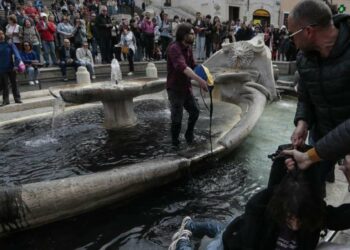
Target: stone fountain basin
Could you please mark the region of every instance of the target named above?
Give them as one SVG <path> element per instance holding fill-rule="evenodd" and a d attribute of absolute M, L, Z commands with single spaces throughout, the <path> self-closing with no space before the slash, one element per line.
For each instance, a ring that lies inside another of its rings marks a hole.
<path fill-rule="evenodd" d="M 262 113 L 268 98 L 266 88 L 251 81 L 246 75 L 237 77 L 237 73 L 227 72 L 216 79 L 216 99 L 214 105 L 213 132 L 218 135 L 213 142 L 213 149 L 211 153 L 209 142 L 205 145 L 200 145 L 196 148 L 187 148 L 179 151 L 177 155 L 125 166 L 108 171 L 56 180 L 26 184 L 22 186 L 9 189 L 4 188 L 0 193 L 3 218 L 0 222 L 0 234 L 3 235 L 7 233 L 38 226 L 70 217 L 99 208 L 108 204 L 119 202 L 130 198 L 147 190 L 167 184 L 179 178 L 185 174 L 187 169 L 195 170 L 201 167 L 198 163 L 210 157 L 220 157 L 229 153 L 239 145 L 252 130 Z M 223 119 L 226 123 L 222 123 L 220 119 L 231 116 L 233 119 Z M 147 95 L 136 99 L 156 97 L 151 95 Z M 208 124 L 198 124 L 198 126 L 208 126 Z"/>

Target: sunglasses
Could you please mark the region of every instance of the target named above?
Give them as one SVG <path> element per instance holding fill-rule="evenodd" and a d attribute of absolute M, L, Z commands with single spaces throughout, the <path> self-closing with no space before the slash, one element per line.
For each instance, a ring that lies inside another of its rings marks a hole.
<path fill-rule="evenodd" d="M 319 25 L 317 24 L 309 24 L 311 25 L 307 25 L 303 27 L 289 35 L 289 37 L 290 39 L 294 37 L 296 35 L 302 32 L 302 31 L 308 27 L 314 27 Z"/>

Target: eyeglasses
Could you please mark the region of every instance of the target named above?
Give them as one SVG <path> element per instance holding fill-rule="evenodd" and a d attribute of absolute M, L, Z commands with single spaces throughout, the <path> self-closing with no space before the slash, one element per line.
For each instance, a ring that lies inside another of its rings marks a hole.
<path fill-rule="evenodd" d="M 194 35 L 196 34 L 194 32 L 191 32 L 187 34 Z"/>
<path fill-rule="evenodd" d="M 301 32 L 308 27 L 311 27 L 318 26 L 318 24 L 309 24 L 311 25 L 307 25 L 301 28 L 288 36 L 291 40 L 293 37 Z"/>

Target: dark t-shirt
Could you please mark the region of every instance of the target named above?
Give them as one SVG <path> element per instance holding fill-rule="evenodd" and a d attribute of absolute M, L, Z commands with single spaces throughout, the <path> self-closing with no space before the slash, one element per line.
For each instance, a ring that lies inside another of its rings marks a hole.
<path fill-rule="evenodd" d="M 276 250 L 296 250 L 298 247 L 297 236 L 297 232 L 290 229 L 286 226 L 285 228 L 282 228 L 281 232 L 277 240 L 276 245 Z"/>

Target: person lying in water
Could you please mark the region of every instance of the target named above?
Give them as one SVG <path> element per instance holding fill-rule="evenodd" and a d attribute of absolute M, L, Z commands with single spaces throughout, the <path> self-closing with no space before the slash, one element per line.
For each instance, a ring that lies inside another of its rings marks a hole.
<path fill-rule="evenodd" d="M 323 201 L 323 197 L 318 190 L 318 186 L 313 185 L 309 180 L 305 172 L 296 169 L 287 174 L 280 183 L 274 188 L 268 188 L 258 193 L 251 198 L 247 204 L 245 213 L 235 219 L 223 230 L 224 226 L 216 222 L 211 221 L 205 222 L 197 222 L 188 217 L 184 219 L 179 231 L 173 237 L 169 250 L 188 250 L 193 248 L 190 239 L 192 235 L 198 237 L 208 236 L 216 239 L 207 246 L 207 250 L 286 250 L 290 249 L 301 250 L 311 250 L 316 249 L 319 241 L 320 233 L 323 229 L 342 230 L 350 228 L 350 204 L 345 204 L 336 208 L 329 206 Z"/>

